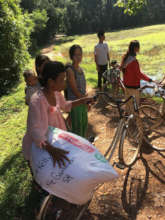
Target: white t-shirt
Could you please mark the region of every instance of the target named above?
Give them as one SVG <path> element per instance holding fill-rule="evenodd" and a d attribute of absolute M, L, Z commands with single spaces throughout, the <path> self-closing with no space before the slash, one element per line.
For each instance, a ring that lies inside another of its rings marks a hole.
<path fill-rule="evenodd" d="M 98 65 L 106 65 L 108 63 L 108 59 L 107 55 L 109 52 L 108 44 L 106 43 L 99 43 L 95 46 L 94 51 L 96 57 L 97 55 L 97 61 Z"/>

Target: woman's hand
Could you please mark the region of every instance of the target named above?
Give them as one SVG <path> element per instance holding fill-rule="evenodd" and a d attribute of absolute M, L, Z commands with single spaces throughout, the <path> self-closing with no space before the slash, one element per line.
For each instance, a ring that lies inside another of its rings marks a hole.
<path fill-rule="evenodd" d="M 43 150 L 44 148 L 51 156 L 53 160 L 54 165 L 55 167 L 56 163 L 58 164 L 60 168 L 61 168 L 61 167 L 66 165 L 65 162 L 65 160 L 69 162 L 70 162 L 70 161 L 66 155 L 67 154 L 70 152 L 54 147 L 51 145 L 46 141 L 44 143 L 43 142 L 41 146 Z"/>
<path fill-rule="evenodd" d="M 94 97 L 93 96 L 91 97 L 84 97 L 83 100 L 84 104 L 88 104 L 86 105 L 90 104 L 93 104 L 94 102 Z"/>

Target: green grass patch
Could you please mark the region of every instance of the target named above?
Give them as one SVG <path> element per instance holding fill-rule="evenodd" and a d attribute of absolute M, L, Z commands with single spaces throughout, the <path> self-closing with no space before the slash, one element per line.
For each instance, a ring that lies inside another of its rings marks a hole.
<path fill-rule="evenodd" d="M 32 178 L 27 164 L 24 160 L 21 152 L 22 138 L 25 132 L 27 115 L 27 107 L 24 103 L 24 89 L 25 85 L 23 79 L 18 86 L 9 94 L 0 98 L 0 150 L 1 154 L 0 159 L 0 210 L 1 210 L 0 219 L 7 220 L 25 219 L 24 220 L 34 219 L 34 208 L 37 207 L 39 195 L 33 190 L 31 182 Z M 160 78 L 165 70 L 164 60 L 165 48 L 165 24 L 145 27 L 119 31 L 108 33 L 106 35 L 106 39 L 109 45 L 110 51 L 111 59 L 117 59 L 120 64 L 122 55 L 126 52 L 129 42 L 134 39 L 140 40 L 141 46 L 141 50 L 138 56 L 142 69 L 145 72 Z M 84 55 L 83 59 L 82 66 L 86 75 L 87 81 L 88 84 L 94 87 L 97 85 L 97 72 L 95 67 L 93 51 L 94 47 L 98 40 L 96 34 L 90 34 L 90 35 L 66 37 L 61 38 L 54 47 L 55 59 L 66 63 L 70 62 L 68 54 L 69 47 L 74 44 L 80 44 L 83 48 Z M 160 98 L 156 98 L 156 101 L 160 102 Z"/>

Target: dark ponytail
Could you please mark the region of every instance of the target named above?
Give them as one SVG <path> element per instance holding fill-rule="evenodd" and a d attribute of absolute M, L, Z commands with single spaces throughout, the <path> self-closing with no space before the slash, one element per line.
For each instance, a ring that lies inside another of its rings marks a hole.
<path fill-rule="evenodd" d="M 49 57 L 45 55 L 41 54 L 40 54 L 36 56 L 35 61 L 35 65 L 36 71 L 38 76 L 41 74 L 39 70 L 39 68 L 43 65 L 41 64 L 48 62 L 46 61 L 50 61 Z"/>
<path fill-rule="evenodd" d="M 128 50 L 124 55 L 122 59 L 121 66 L 121 68 L 124 74 L 124 64 L 128 57 L 131 56 L 136 56 L 135 49 L 136 48 L 140 48 L 140 44 L 139 41 L 135 40 L 131 41 L 129 45 Z"/>

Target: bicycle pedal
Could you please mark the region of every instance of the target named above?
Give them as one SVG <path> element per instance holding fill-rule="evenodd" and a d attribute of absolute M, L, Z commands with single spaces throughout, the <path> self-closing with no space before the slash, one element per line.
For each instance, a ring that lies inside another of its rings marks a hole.
<path fill-rule="evenodd" d="M 127 167 L 123 164 L 119 162 L 116 162 L 115 164 L 117 168 L 122 169 L 122 170 L 126 168 Z"/>
<path fill-rule="evenodd" d="M 58 210 L 56 214 L 56 220 L 59 220 L 62 214 L 63 210 Z"/>

